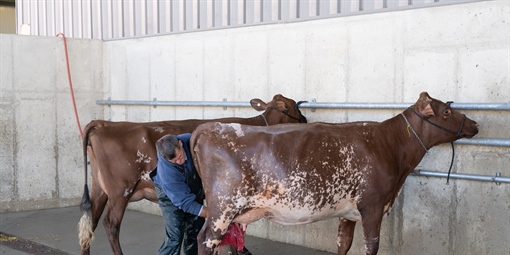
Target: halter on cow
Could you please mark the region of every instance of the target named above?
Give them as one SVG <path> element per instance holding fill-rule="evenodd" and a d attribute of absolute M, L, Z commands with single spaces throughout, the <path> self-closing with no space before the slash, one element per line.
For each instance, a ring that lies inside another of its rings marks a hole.
<path fill-rule="evenodd" d="M 382 122 L 359 122 L 336 124 L 329 123 L 289 124 L 267 127 L 252 127 L 235 124 L 209 123 L 200 126 L 193 132 L 191 142 L 193 157 L 203 183 L 208 207 L 208 213 L 205 224 L 198 237 L 200 255 L 210 255 L 216 250 L 231 221 L 246 225 L 263 217 L 280 224 L 289 225 L 304 224 L 339 216 L 340 222 L 338 237 L 338 254 L 346 254 L 351 247 L 356 222 L 361 221 L 367 254 L 378 254 L 381 222 L 384 214 L 389 212 L 401 189 L 405 180 L 423 158 L 427 150 L 436 145 L 455 141 L 460 138 L 470 138 L 478 133 L 478 124 L 439 100 L 432 98 L 424 91 L 417 102 L 401 114 Z M 413 130 L 414 136 L 408 130 Z"/>
<path fill-rule="evenodd" d="M 254 99 L 250 101 L 252 107 L 258 111 L 266 110 L 261 115 L 250 118 L 226 118 L 211 120 L 183 120 L 140 123 L 128 122 L 114 122 L 99 120 L 93 120 L 84 129 L 85 138 L 83 144 L 85 175 L 85 184 L 81 207 L 83 214 L 79 224 L 80 231 L 79 235 L 81 250 L 81 254 L 89 254 L 94 231 L 106 206 L 106 211 L 103 222 L 113 254 L 123 254 L 119 242 L 120 225 L 128 203 L 145 199 L 158 203 L 152 180 L 149 177 L 149 172 L 153 170 L 156 165 L 156 153 L 155 142 L 165 134 L 175 134 L 190 133 L 200 124 L 212 121 L 217 121 L 225 123 L 238 123 L 246 125 L 274 125 L 282 123 L 306 123 L 306 119 L 301 113 L 298 107 L 300 103 L 278 94 L 274 96 L 272 101 L 265 103 L 259 99 Z M 92 175 L 91 193 L 89 198 L 87 179 L 87 152 L 90 159 Z"/>

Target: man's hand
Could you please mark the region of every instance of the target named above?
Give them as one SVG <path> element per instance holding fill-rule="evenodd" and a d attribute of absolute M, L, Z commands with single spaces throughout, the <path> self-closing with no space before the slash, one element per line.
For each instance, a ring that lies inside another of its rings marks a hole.
<path fill-rule="evenodd" d="M 207 215 L 207 207 L 203 206 L 201 211 L 199 215 L 197 216 L 205 218 Z"/>

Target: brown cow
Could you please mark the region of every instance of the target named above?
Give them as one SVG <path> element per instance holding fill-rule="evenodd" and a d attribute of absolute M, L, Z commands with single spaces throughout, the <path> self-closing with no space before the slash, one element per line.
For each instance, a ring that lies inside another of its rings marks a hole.
<path fill-rule="evenodd" d="M 79 236 L 82 254 L 89 254 L 94 231 L 108 201 L 103 223 L 114 254 L 122 254 L 119 239 L 120 225 L 126 208 L 129 202 L 145 199 L 158 203 L 153 183 L 149 176 L 149 172 L 155 168 L 157 161 L 155 143 L 159 138 L 166 134 L 173 134 L 190 133 L 200 124 L 212 121 L 216 121 L 228 123 L 239 123 L 247 125 L 273 125 L 283 123 L 306 123 L 306 119 L 298 109 L 300 102 L 296 102 L 281 95 L 275 95 L 272 101 L 266 104 L 261 99 L 253 99 L 249 102 L 256 111 L 266 110 L 261 115 L 249 118 L 225 118 L 213 120 L 183 120 L 140 123 L 126 122 L 114 122 L 98 120 L 91 121 L 84 129 L 85 138 L 83 144 L 85 171 L 85 185 L 81 208 L 83 215 L 79 224 L 80 231 Z M 92 185 L 90 197 L 89 196 L 87 181 L 87 150 L 92 170 Z"/>
<path fill-rule="evenodd" d="M 269 127 L 252 127 L 234 124 L 208 123 L 200 126 L 193 132 L 191 142 L 193 157 L 202 180 L 208 206 L 206 222 L 198 237 L 200 255 L 213 254 L 230 222 L 248 224 L 261 218 L 266 218 L 279 224 L 290 225 L 309 223 L 335 217 L 340 217 L 338 239 L 338 254 L 346 254 L 351 246 L 356 222 L 361 221 L 367 254 L 378 254 L 380 228 L 383 215 L 388 212 L 396 199 L 406 178 L 423 158 L 427 150 L 436 145 L 451 142 L 463 137 L 472 138 L 478 131 L 478 124 L 456 110 L 423 92 L 417 102 L 401 114 L 382 122 L 359 122 L 338 124 L 316 123 L 298 125 L 288 124 Z"/>

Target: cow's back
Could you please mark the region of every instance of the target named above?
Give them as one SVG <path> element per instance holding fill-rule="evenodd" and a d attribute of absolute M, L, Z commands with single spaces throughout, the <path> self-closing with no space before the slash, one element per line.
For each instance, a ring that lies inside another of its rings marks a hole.
<path fill-rule="evenodd" d="M 100 125 L 90 132 L 89 137 L 89 145 L 92 146 L 94 155 L 102 164 L 113 171 L 121 168 L 116 164 L 129 164 L 138 165 L 139 171 L 151 171 L 155 166 L 156 161 L 154 145 L 158 139 L 167 134 L 191 133 L 196 125 L 178 125 L 179 122 L 155 122 L 145 123 L 123 122 L 115 122 L 101 121 Z M 109 153 L 109 151 L 117 151 L 123 153 L 117 154 Z M 132 178 L 137 178 L 137 175 L 133 175 Z M 123 175 L 121 173 L 115 174 L 113 175 Z"/>
<path fill-rule="evenodd" d="M 223 152 L 231 152 L 228 157 L 237 159 L 234 163 L 246 162 L 249 158 L 257 163 L 258 170 L 276 168 L 275 162 L 279 162 L 287 167 L 301 169 L 305 167 L 313 167 L 316 161 L 325 160 L 324 164 L 333 164 L 346 160 L 346 156 L 351 158 L 350 163 L 355 163 L 351 160 L 362 160 L 356 154 L 361 151 L 365 152 L 372 150 L 376 142 L 378 146 L 384 145 L 385 139 L 374 139 L 374 130 L 380 129 L 382 123 L 372 122 L 361 122 L 345 124 L 319 123 L 301 124 L 284 124 L 267 127 L 259 127 L 234 124 L 208 123 L 201 125 L 193 132 L 192 143 L 200 153 L 199 157 L 207 155 L 211 156 L 216 153 Z M 355 164 L 349 164 L 352 168 Z"/>

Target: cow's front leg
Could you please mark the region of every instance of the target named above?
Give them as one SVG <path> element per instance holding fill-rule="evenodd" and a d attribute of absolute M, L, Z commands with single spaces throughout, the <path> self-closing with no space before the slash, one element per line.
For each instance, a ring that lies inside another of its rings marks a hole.
<path fill-rule="evenodd" d="M 375 255 L 378 253 L 380 237 L 380 231 L 381 223 L 383 215 L 383 208 L 369 208 L 361 211 L 364 240 L 367 255 Z"/>
<path fill-rule="evenodd" d="M 347 220 L 342 218 L 340 218 L 340 222 L 338 230 L 338 238 L 337 242 L 338 248 L 338 255 L 346 255 L 349 250 L 352 244 L 353 238 L 356 222 Z"/>

